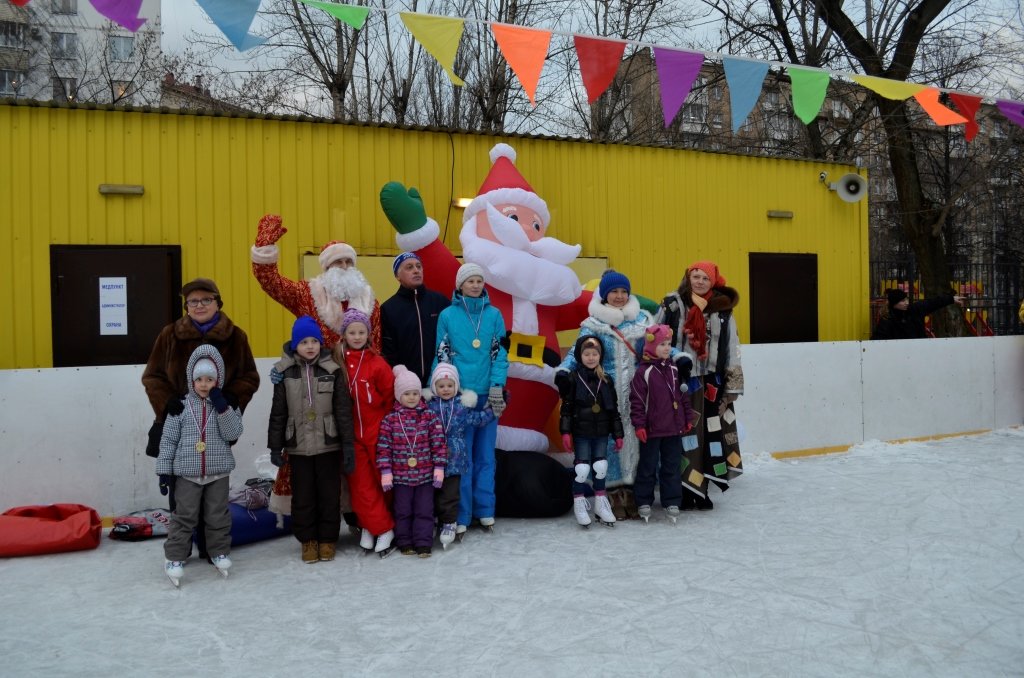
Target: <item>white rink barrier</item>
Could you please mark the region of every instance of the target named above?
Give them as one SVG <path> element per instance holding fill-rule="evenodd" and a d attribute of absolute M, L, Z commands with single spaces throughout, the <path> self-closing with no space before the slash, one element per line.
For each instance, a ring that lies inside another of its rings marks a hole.
<path fill-rule="evenodd" d="M 745 455 L 767 452 L 782 456 L 838 451 L 868 439 L 893 440 L 981 431 L 1021 424 L 1024 419 L 1024 336 L 876 342 L 833 342 L 742 346 L 746 393 L 736 404 Z M 87 504 L 107 517 L 167 504 L 158 492 L 153 460 L 144 454 L 146 435 L 153 417 L 140 382 L 142 365 L 129 366 L 16 370 L 0 371 L 0 512 L 12 506 L 64 502 Z M 272 389 L 266 376 L 244 416 L 244 435 L 234 449 L 238 463 L 231 482 L 238 483 L 256 475 L 254 459 L 267 451 L 265 446 Z M 266 375 L 277 358 L 258 359 L 259 374 Z"/>

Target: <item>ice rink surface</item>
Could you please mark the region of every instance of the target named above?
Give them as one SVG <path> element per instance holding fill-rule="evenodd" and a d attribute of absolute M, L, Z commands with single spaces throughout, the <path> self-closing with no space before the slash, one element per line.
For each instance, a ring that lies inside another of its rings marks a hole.
<path fill-rule="evenodd" d="M 190 561 L 180 591 L 163 576 L 161 540 L 127 544 L 107 539 L 94 551 L 0 561 L 0 676 L 53 676 L 516 676 L 1014 676 L 1024 675 L 1024 429 L 1014 428 L 977 436 L 907 444 L 864 443 L 843 454 L 786 461 L 747 452 L 744 474 L 708 513 L 687 513 L 673 526 L 658 508 L 650 525 L 634 522 L 582 530 L 571 515 L 549 520 L 499 520 L 493 536 L 471 529 L 465 542 L 425 560 L 395 554 L 386 560 L 360 555 L 354 536 L 343 535 L 336 562 L 303 565 L 296 540 L 289 537 L 237 548 L 231 577 L 225 581 L 206 562 Z"/>

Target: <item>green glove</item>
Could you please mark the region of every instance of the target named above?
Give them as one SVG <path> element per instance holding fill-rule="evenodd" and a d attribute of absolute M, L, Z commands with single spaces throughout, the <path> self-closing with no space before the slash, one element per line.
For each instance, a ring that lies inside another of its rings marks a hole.
<path fill-rule="evenodd" d="M 380 191 L 380 204 L 388 219 L 399 234 L 404 235 L 417 230 L 427 223 L 427 218 L 422 200 L 416 188 L 411 188 L 407 190 L 400 182 L 388 182 Z"/>

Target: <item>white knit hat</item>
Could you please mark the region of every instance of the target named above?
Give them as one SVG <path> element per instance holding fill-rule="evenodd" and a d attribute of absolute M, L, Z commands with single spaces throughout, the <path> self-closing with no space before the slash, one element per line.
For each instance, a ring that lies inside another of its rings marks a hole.
<path fill-rule="evenodd" d="M 195 363 L 192 374 L 192 382 L 203 376 L 211 377 L 216 381 L 218 377 L 217 367 L 211 359 L 207 358 L 201 358 Z"/>
<path fill-rule="evenodd" d="M 457 291 L 461 291 L 462 284 L 469 278 L 473 276 L 479 276 L 485 279 L 485 274 L 483 268 L 477 264 L 473 263 L 465 263 L 458 269 L 455 280 L 455 288 Z"/>
<path fill-rule="evenodd" d="M 440 362 L 435 368 L 430 378 L 430 387 L 432 392 L 436 395 L 436 382 L 442 379 L 451 379 L 454 383 L 456 392 L 460 391 L 460 379 L 458 370 L 453 364 Z"/>
<path fill-rule="evenodd" d="M 356 252 L 352 246 L 342 241 L 333 241 L 324 245 L 318 258 L 321 269 L 326 271 L 333 263 L 347 258 L 351 260 L 354 266 L 356 262 Z"/>

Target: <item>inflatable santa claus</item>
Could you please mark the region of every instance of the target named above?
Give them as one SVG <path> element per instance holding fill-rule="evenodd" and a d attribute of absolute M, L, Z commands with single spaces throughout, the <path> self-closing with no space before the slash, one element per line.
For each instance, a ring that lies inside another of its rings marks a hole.
<path fill-rule="evenodd" d="M 550 444 L 544 428 L 559 398 L 553 382 L 554 371 L 561 359 L 556 331 L 576 329 L 587 316 L 591 293 L 583 290 L 575 273 L 568 265 L 580 254 L 580 245 L 569 245 L 546 235 L 551 217 L 545 201 L 537 194 L 515 166 L 516 154 L 512 147 L 500 142 L 490 151 L 491 169 L 473 201 L 465 210 L 460 238 L 464 261 L 478 264 L 485 270 L 490 302 L 502 312 L 506 326 L 511 328 L 508 337 L 508 407 L 500 419 L 497 446 L 500 450 L 548 452 Z M 382 208 L 396 230 L 398 247 L 415 253 L 423 260 L 426 287 L 443 292 L 452 291 L 460 262 L 440 240 L 438 223 L 427 216 L 417 190 L 392 181 L 383 187 L 380 197 Z"/>

